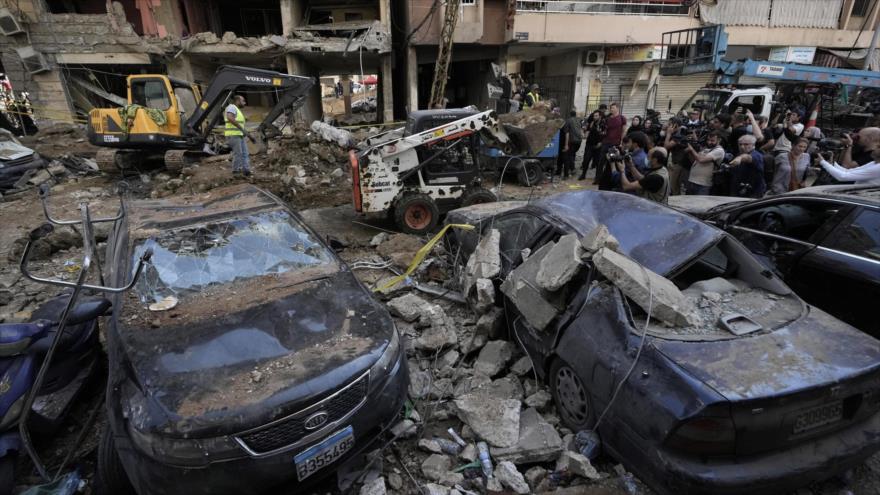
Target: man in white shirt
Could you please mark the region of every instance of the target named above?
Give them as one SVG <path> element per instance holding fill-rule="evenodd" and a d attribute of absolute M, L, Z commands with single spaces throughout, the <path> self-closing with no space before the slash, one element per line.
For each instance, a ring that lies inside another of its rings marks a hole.
<path fill-rule="evenodd" d="M 823 159 L 819 163 L 828 173 L 838 181 L 847 182 L 853 182 L 857 185 L 880 185 L 880 163 L 873 161 L 855 168 L 848 169 L 836 163 L 832 164 Z"/>
<path fill-rule="evenodd" d="M 803 118 L 803 111 L 797 108 L 793 108 L 787 111 L 783 124 L 783 132 L 776 141 L 773 154 L 777 155 L 790 152 L 792 148 L 792 144 L 791 140 L 801 135 L 804 129 L 804 125 L 800 122 Z"/>

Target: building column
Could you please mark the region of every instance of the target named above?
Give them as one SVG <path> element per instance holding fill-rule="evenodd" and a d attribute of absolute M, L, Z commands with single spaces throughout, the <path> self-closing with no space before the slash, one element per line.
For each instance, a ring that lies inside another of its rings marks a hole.
<path fill-rule="evenodd" d="M 285 57 L 288 74 L 312 77 L 315 83 L 306 96 L 304 105 L 295 113 L 297 120 L 308 123 L 321 119 L 323 112 L 321 101 L 321 93 L 320 80 L 318 71 L 304 60 L 302 56 L 295 53 L 287 53 Z M 285 37 L 290 37 L 294 29 L 301 24 L 304 11 L 304 0 L 280 0 L 282 32 Z"/>
<path fill-rule="evenodd" d="M 418 67 L 416 51 L 415 47 L 410 46 L 407 48 L 406 61 L 406 78 L 407 86 L 406 90 L 407 100 L 407 112 L 418 110 Z"/>
<path fill-rule="evenodd" d="M 382 102 L 383 106 L 382 113 L 382 122 L 391 122 L 394 120 L 393 101 L 393 86 L 392 63 L 393 52 L 385 55 L 381 56 L 380 69 L 380 81 L 382 93 Z M 380 21 L 385 29 L 390 33 L 391 31 L 391 0 L 379 0 L 379 14 Z"/>
<path fill-rule="evenodd" d="M 380 80 L 382 93 L 383 111 L 382 122 L 392 122 L 394 119 L 393 102 L 392 63 L 392 54 L 381 56 L 381 71 Z"/>
<path fill-rule="evenodd" d="M 289 52 L 286 56 L 287 70 L 288 74 L 310 77 L 314 79 L 314 84 L 307 94 L 303 105 L 296 113 L 297 119 L 304 122 L 309 123 L 322 118 L 323 110 L 321 100 L 321 91 L 319 73 L 299 55 Z"/>
<path fill-rule="evenodd" d="M 189 55 L 185 53 L 181 53 L 177 58 L 171 59 L 167 65 L 167 72 L 169 76 L 186 81 L 191 82 L 195 82 L 195 77 L 191 62 Z"/>

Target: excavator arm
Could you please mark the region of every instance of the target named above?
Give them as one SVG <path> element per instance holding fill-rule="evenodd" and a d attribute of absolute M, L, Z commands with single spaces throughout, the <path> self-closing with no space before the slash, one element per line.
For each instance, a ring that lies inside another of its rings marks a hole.
<path fill-rule="evenodd" d="M 258 127 L 258 131 L 264 139 L 281 133 L 272 123 L 284 112 L 294 110 L 303 104 L 306 93 L 314 83 L 312 78 L 281 73 L 273 71 L 234 66 L 223 66 L 213 76 L 196 109 L 188 119 L 183 127 L 183 131 L 187 136 L 204 138 L 223 118 L 223 111 L 213 112 L 218 106 L 226 106 L 234 92 L 240 88 L 274 90 L 278 102 L 272 107 Z M 211 119 L 207 126 L 202 126 L 210 115 Z"/>

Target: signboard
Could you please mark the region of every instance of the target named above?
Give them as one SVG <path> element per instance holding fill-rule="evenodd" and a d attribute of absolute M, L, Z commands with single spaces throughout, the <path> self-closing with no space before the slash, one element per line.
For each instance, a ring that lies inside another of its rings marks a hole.
<path fill-rule="evenodd" d="M 758 65 L 756 73 L 759 75 L 774 77 L 783 77 L 785 70 L 785 68 L 781 66 L 777 66 L 762 64 Z"/>
<path fill-rule="evenodd" d="M 527 41 L 529 38 L 529 32 L 515 32 L 514 37 L 515 40 L 522 41 Z"/>
<path fill-rule="evenodd" d="M 661 45 L 630 45 L 605 47 L 605 63 L 649 62 L 647 61 L 658 60 L 661 56 Z"/>
<path fill-rule="evenodd" d="M 770 50 L 770 54 L 768 60 L 779 62 L 792 62 L 802 64 L 812 64 L 816 53 L 816 47 L 804 47 L 789 46 L 785 47 L 775 47 Z"/>

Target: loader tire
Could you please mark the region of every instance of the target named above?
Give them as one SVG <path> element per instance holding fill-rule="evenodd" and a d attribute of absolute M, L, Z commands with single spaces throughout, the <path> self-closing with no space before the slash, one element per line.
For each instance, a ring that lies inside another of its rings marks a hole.
<path fill-rule="evenodd" d="M 496 202 L 498 200 L 495 194 L 485 188 L 479 187 L 469 188 L 463 195 L 460 206 L 465 207 L 477 204 Z"/>
<path fill-rule="evenodd" d="M 542 184 L 544 177 L 544 170 L 542 166 L 539 162 L 531 161 L 525 161 L 518 172 L 518 180 L 519 184 L 525 187 L 532 187 Z"/>
<path fill-rule="evenodd" d="M 395 206 L 395 222 L 399 229 L 406 233 L 416 235 L 423 235 L 434 229 L 438 223 L 440 214 L 439 210 L 435 202 L 428 196 L 424 194 L 410 194 L 403 197 Z"/>

